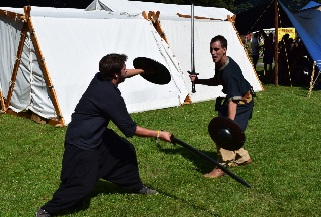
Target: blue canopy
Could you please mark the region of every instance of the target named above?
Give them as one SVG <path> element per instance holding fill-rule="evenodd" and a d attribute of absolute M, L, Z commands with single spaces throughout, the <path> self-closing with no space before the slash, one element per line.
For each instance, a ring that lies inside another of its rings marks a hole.
<path fill-rule="evenodd" d="M 279 1 L 281 6 L 289 18 L 293 25 L 306 47 L 311 57 L 315 62 L 320 72 L 321 72 L 321 7 L 314 7 L 306 10 L 302 10 L 296 13 L 292 13 Z"/>
<path fill-rule="evenodd" d="M 321 6 L 321 4 L 313 1 L 310 1 L 307 5 L 300 9 L 301 10 L 303 10 L 315 7 L 320 6 Z"/>

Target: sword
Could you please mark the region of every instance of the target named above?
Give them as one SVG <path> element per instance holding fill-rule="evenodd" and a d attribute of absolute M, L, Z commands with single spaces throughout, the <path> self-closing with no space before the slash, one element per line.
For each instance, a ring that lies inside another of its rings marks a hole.
<path fill-rule="evenodd" d="M 191 7 L 191 71 L 189 71 L 187 72 L 191 75 L 197 75 L 199 74 L 195 72 L 195 66 L 194 49 L 194 5 L 192 2 Z M 195 81 L 192 81 L 192 93 L 194 93 L 196 92 L 195 87 Z"/>
<path fill-rule="evenodd" d="M 171 143 L 176 144 L 178 144 L 184 147 L 198 155 L 211 162 L 221 169 L 221 170 L 234 179 L 243 185 L 249 188 L 251 188 L 251 185 L 247 183 L 247 182 L 236 175 L 216 161 L 211 158 L 202 152 L 194 148 L 188 144 L 174 137 L 174 135 L 172 135 L 171 138 Z"/>

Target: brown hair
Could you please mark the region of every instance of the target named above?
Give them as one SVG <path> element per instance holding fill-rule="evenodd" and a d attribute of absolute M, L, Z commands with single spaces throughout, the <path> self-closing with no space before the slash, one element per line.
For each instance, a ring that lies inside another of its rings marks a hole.
<path fill-rule="evenodd" d="M 118 74 L 119 74 L 124 66 L 125 62 L 126 62 L 128 57 L 124 54 L 120 54 L 112 53 L 113 54 L 108 54 L 101 59 L 99 63 L 99 70 L 101 77 L 105 80 L 112 80 L 114 77 L 115 73 Z"/>
<path fill-rule="evenodd" d="M 210 45 L 211 44 L 217 41 L 220 41 L 221 45 L 222 48 L 226 48 L 227 50 L 227 41 L 224 36 L 220 35 L 218 35 L 214 37 L 211 39 Z"/>

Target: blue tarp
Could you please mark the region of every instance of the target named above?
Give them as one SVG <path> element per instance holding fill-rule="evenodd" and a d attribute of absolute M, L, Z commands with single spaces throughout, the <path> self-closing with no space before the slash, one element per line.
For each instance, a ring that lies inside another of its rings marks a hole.
<path fill-rule="evenodd" d="M 308 4 L 301 9 L 299 10 L 304 10 L 315 7 L 320 6 L 321 6 L 321 4 L 313 1 L 310 1 Z"/>
<path fill-rule="evenodd" d="M 297 12 L 298 13 L 292 13 L 279 1 L 280 5 L 287 15 L 292 23 L 309 53 L 311 57 L 315 62 L 320 72 L 321 72 L 321 7 L 315 7 Z"/>

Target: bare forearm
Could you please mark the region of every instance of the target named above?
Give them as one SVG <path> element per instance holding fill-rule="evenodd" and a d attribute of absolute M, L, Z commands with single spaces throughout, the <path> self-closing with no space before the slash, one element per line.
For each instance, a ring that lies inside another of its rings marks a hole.
<path fill-rule="evenodd" d="M 129 78 L 134 76 L 138 74 L 140 74 L 144 72 L 144 70 L 140 69 L 127 69 L 126 76 L 126 78 Z"/>
<path fill-rule="evenodd" d="M 207 79 L 200 79 L 195 76 L 196 77 L 189 76 L 191 77 L 191 81 L 194 81 L 196 85 L 197 84 L 200 84 L 210 86 L 216 86 L 220 85 L 220 84 L 217 78 L 215 77 Z"/>
<path fill-rule="evenodd" d="M 142 137 L 158 138 L 164 141 L 169 142 L 171 141 L 170 136 L 171 138 L 171 134 L 168 132 L 157 130 L 152 130 L 144 128 L 137 125 L 135 135 L 141 137 Z"/>
<path fill-rule="evenodd" d="M 237 104 L 235 102 L 231 101 L 229 102 L 228 103 L 228 115 L 227 113 L 228 118 L 231 118 L 229 119 L 234 120 L 236 114 Z"/>

